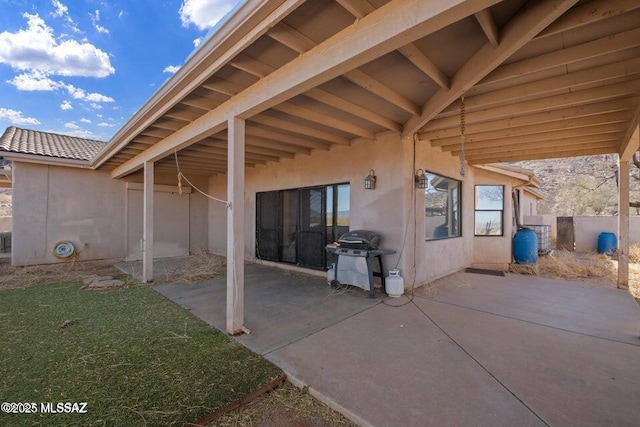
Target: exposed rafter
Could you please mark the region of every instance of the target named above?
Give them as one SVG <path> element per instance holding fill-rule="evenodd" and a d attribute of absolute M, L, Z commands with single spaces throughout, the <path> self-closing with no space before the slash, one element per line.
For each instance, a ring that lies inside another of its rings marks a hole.
<path fill-rule="evenodd" d="M 496 48 L 500 43 L 499 30 L 495 21 L 489 9 L 485 9 L 478 12 L 474 15 L 477 20 L 490 43 Z"/>
<path fill-rule="evenodd" d="M 640 103 L 635 110 L 627 126 L 626 130 L 619 144 L 620 148 L 619 153 L 621 161 L 628 161 L 632 158 L 634 153 L 640 149 L 639 133 L 640 119 Z"/>
<path fill-rule="evenodd" d="M 543 1 L 535 2 L 527 9 L 521 11 L 503 27 L 501 44 L 496 47 L 489 42 L 477 53 L 457 72 L 449 90 L 440 89 L 423 107 L 421 116 L 410 118 L 405 127 L 403 133 L 404 137 L 413 134 L 444 109 L 461 96 L 470 88 L 495 69 L 542 30 L 559 17 L 578 1 L 576 0 L 545 0 Z"/>

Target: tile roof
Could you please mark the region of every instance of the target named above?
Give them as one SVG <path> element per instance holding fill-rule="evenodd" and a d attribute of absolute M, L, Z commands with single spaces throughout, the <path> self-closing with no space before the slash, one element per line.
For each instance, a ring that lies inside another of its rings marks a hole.
<path fill-rule="evenodd" d="M 23 129 L 11 126 L 4 133 L 0 138 L 0 152 L 8 152 L 24 154 L 38 155 L 48 157 L 90 161 L 107 143 L 94 140 L 38 131 Z"/>

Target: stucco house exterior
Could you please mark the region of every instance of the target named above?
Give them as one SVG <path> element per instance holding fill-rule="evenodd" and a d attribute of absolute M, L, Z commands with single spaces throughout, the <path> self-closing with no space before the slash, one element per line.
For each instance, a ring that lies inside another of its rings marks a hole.
<path fill-rule="evenodd" d="M 640 1 L 602 0 L 479 0 L 248 0 L 235 7 L 182 66 L 97 153 L 80 159 L 54 160 L 50 153 L 28 154 L 4 148 L 4 158 L 12 160 L 17 213 L 32 211 L 30 230 L 16 218 L 14 263 L 55 261 L 46 253 L 56 239 L 77 239 L 83 257 L 142 257 L 145 282 L 152 280 L 152 258 L 203 249 L 227 255 L 227 330 L 238 334 L 243 328 L 244 260 L 259 257 L 264 262 L 321 269 L 327 265 L 323 245 L 334 240 L 345 227 L 380 231 L 384 247 L 396 250 L 385 263 L 400 268 L 407 284 L 420 284 L 469 266 L 502 266 L 511 261 L 511 237 L 514 230 L 512 193 L 524 207 L 536 180 L 524 171 L 494 164 L 519 160 L 615 153 L 620 158 L 620 287 L 628 283 L 628 162 L 639 147 L 640 83 Z M 364 183 L 369 174 L 376 177 L 375 189 L 366 189 Z M 10 135 L 11 127 L 3 137 L 3 145 L 13 143 Z"/>

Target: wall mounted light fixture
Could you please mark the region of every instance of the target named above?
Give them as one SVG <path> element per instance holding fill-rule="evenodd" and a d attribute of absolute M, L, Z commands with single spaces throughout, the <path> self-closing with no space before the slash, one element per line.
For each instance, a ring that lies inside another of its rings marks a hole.
<path fill-rule="evenodd" d="M 369 174 L 365 179 L 365 189 L 374 189 L 376 188 L 376 184 L 377 178 L 373 169 L 369 170 Z"/>
<path fill-rule="evenodd" d="M 428 182 L 427 177 L 425 173 L 422 169 L 418 169 L 415 174 L 415 182 L 416 188 L 422 189 L 426 189 L 427 188 Z"/>

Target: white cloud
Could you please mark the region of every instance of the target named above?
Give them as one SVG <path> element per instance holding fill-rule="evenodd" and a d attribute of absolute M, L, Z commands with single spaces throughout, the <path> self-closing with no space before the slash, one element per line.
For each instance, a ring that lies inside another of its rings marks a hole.
<path fill-rule="evenodd" d="M 182 66 L 175 66 L 171 65 L 164 68 L 163 73 L 169 73 L 173 74 L 177 72 L 181 67 Z"/>
<path fill-rule="evenodd" d="M 92 123 L 92 121 L 83 117 L 83 118 L 80 119 L 80 122 L 85 123 Z"/>
<path fill-rule="evenodd" d="M 118 15 L 118 18 L 122 18 L 123 17 L 125 13 L 124 10 L 121 10 Z"/>
<path fill-rule="evenodd" d="M 203 37 L 200 37 L 195 39 L 194 38 L 193 43 L 194 47 L 196 47 L 196 48 L 200 45 L 203 40 Z"/>
<path fill-rule="evenodd" d="M 96 9 L 95 14 L 88 13 L 92 21 L 92 23 L 94 27 L 98 32 L 106 34 L 109 34 L 109 30 L 101 25 L 99 24 L 100 20 L 100 11 Z"/>
<path fill-rule="evenodd" d="M 102 122 L 97 124 L 98 127 L 115 127 L 115 124 L 105 123 L 107 122 Z"/>
<path fill-rule="evenodd" d="M 99 110 L 103 108 L 103 106 L 97 103 L 91 103 L 90 106 L 94 109 Z"/>
<path fill-rule="evenodd" d="M 53 31 L 38 14 L 32 15 L 24 12 L 23 16 L 27 21 L 27 30 L 21 29 L 14 33 L 6 31 L 0 33 L 0 62 L 8 65 L 17 70 L 36 71 L 49 75 L 96 77 L 105 77 L 116 72 L 111 64 L 108 54 L 86 41 L 66 40 L 59 42 L 54 36 Z"/>
<path fill-rule="evenodd" d="M 0 108 L 0 120 L 6 120 L 14 124 L 24 125 L 26 124 L 37 125 L 41 123 L 35 118 L 31 117 L 24 117 L 22 112 L 11 109 L 4 108 Z"/>
<path fill-rule="evenodd" d="M 27 91 L 46 91 L 65 90 L 75 99 L 93 103 L 105 103 L 116 102 L 111 97 L 97 93 L 88 93 L 84 90 L 76 87 L 71 84 L 67 84 L 61 81 L 55 81 L 50 78 L 44 73 L 40 71 L 32 71 L 23 73 L 6 82 L 15 86 L 18 90 Z"/>
<path fill-rule="evenodd" d="M 96 117 L 101 118 L 104 116 L 101 114 L 96 114 Z"/>
<path fill-rule="evenodd" d="M 55 8 L 55 11 L 50 14 L 54 17 L 60 17 L 64 18 L 66 22 L 67 22 L 74 32 L 80 32 L 80 31 L 76 24 L 70 16 L 68 12 L 68 7 L 58 0 L 52 0 L 51 3 Z"/>
<path fill-rule="evenodd" d="M 68 101 L 67 102 L 66 100 L 61 103 L 60 108 L 63 110 L 72 110 L 73 108 L 72 104 Z"/>
<path fill-rule="evenodd" d="M 188 27 L 191 23 L 201 30 L 205 30 L 212 27 L 228 12 L 238 3 L 238 0 L 184 0 L 179 10 L 180 18 L 184 27 Z"/>
<path fill-rule="evenodd" d="M 77 130 L 82 129 L 74 122 L 67 122 L 69 123 L 65 123 L 64 127 L 68 129 L 75 130 Z"/>

